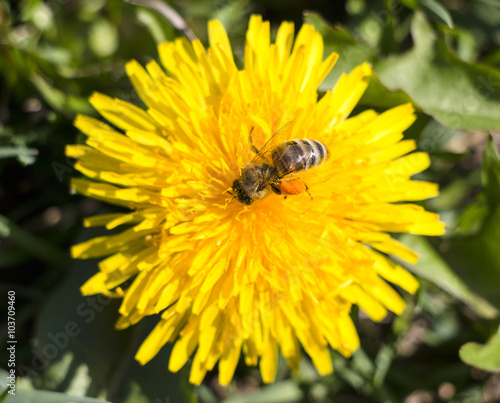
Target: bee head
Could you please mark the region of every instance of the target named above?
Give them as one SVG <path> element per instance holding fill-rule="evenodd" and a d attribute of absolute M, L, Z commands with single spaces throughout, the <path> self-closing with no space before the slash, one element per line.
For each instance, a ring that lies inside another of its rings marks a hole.
<path fill-rule="evenodd" d="M 234 196 L 239 202 L 243 204 L 248 205 L 252 204 L 254 200 L 245 190 L 242 186 L 240 180 L 237 179 L 233 182 L 232 189 L 234 193 Z"/>

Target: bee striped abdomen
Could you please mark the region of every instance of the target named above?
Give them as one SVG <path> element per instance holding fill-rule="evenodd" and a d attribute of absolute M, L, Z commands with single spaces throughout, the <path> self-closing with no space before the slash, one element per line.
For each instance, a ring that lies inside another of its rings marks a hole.
<path fill-rule="evenodd" d="M 307 139 L 300 139 L 285 142 L 279 146 L 275 148 L 272 154 L 273 163 L 278 172 L 283 176 L 291 172 L 295 172 L 310 169 L 320 165 L 324 163 L 327 157 L 328 153 L 325 145 L 318 141 Z"/>

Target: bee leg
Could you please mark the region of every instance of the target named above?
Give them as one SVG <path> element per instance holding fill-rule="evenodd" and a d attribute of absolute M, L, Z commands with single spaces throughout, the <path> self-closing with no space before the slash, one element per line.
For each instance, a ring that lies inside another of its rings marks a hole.
<path fill-rule="evenodd" d="M 309 191 L 309 189 L 307 185 L 307 184 L 304 183 L 306 190 L 305 190 L 310 197 L 312 201 L 313 199 L 313 197 Z"/>
<path fill-rule="evenodd" d="M 287 199 L 287 195 L 286 196 L 285 194 L 284 199 Z"/>
<path fill-rule="evenodd" d="M 282 193 L 280 188 L 278 184 L 274 183 L 270 184 L 270 186 L 273 192 L 279 195 L 283 194 Z"/>

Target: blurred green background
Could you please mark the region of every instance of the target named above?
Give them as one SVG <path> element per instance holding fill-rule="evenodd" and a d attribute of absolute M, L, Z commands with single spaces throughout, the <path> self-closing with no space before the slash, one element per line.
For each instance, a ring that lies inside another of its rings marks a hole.
<path fill-rule="evenodd" d="M 319 90 L 330 89 L 339 75 L 366 60 L 373 64 L 375 75 L 354 114 L 370 107 L 380 111 L 405 102 L 414 102 L 419 118 L 406 134 L 431 155 L 432 167 L 418 177 L 441 184 L 441 196 L 423 203 L 427 209 L 439 213 L 448 226 L 446 236 L 427 238 L 405 235 L 399 238 L 422 255 L 417 265 L 402 264 L 420 277 L 422 286 L 415 297 L 403 293 L 409 307 L 401 317 L 389 317 L 377 325 L 360 312 L 352 312 L 363 345 L 350 361 L 332 353 L 335 374 L 320 378 L 305 355 L 299 371 L 293 374 L 281 360 L 275 385 L 263 386 L 258 370 L 239 363 L 233 382 L 225 389 L 218 384 L 216 370 L 209 373 L 200 388 L 188 385 L 186 368 L 176 375 L 167 372 L 168 348 L 143 368 L 133 360 L 136 349 L 156 320 L 151 317 L 133 328 L 118 332 L 113 329 L 118 303 L 102 297 L 81 297 L 78 287 L 97 270 L 96 261 L 70 261 L 69 246 L 102 233 L 98 230 L 82 230 L 82 217 L 118 209 L 68 192 L 70 176 L 78 175 L 64 154 L 64 145 L 83 141 L 71 122 L 77 113 L 96 115 L 86 100 L 94 90 L 141 105 L 125 74 L 124 63 L 133 58 L 144 64 L 157 57 L 156 45 L 181 35 L 155 11 L 116 0 L 2 0 L 0 10 L 0 223 L 1 313 L 7 313 L 7 290 L 15 291 L 18 384 L 16 398 L 6 397 L 5 402 L 91 402 L 90 397 L 115 402 L 172 403 L 198 401 L 203 403 L 298 402 L 500 402 L 500 349 L 499 318 L 500 298 L 500 162 L 497 151 L 500 143 L 500 0 L 350 0 L 346 1 L 258 0 L 177 1 L 168 3 L 180 13 L 197 36 L 206 44 L 206 21 L 219 18 L 228 31 L 239 64 L 249 15 L 256 12 L 272 22 L 273 33 L 282 20 L 294 21 L 297 29 L 305 21 L 316 26 L 325 38 L 325 53 L 339 52 L 339 62 Z M 0 333 L 1 345 L 7 346 L 7 327 L 3 324 Z M 7 353 L 1 348 L 0 367 L 7 370 Z M 5 390 L 5 372 L 1 372 L 0 387 Z"/>

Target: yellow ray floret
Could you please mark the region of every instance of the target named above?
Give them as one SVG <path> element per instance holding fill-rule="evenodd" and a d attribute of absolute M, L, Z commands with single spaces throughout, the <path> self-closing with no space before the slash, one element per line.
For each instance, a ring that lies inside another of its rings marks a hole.
<path fill-rule="evenodd" d="M 350 311 L 355 303 L 377 322 L 383 319 L 389 310 L 399 315 L 404 308 L 403 298 L 388 283 L 394 284 L 413 294 L 419 285 L 412 275 L 388 258 L 391 254 L 414 264 L 418 256 L 388 233 L 443 234 L 443 226 L 437 216 L 410 202 L 438 195 L 437 185 L 410 179 L 431 164 L 426 153 L 409 153 L 416 148 L 413 140 L 403 140 L 403 132 L 416 120 L 412 106 L 407 103 L 380 114 L 371 110 L 349 117 L 366 88 L 372 73 L 368 63 L 342 75 L 334 88 L 320 97 L 316 89 L 336 62 L 338 54 L 324 55 L 323 39 L 311 25 L 303 24 L 294 42 L 294 24 L 282 23 L 273 42 L 269 23 L 254 15 L 247 30 L 243 69 L 236 66 L 228 37 L 220 21 L 209 22 L 209 50 L 199 42 L 180 39 L 160 45 L 159 52 L 163 68 L 154 61 L 144 67 L 132 60 L 125 68 L 146 109 L 96 92 L 89 101 L 110 124 L 85 116 L 77 116 L 75 124 L 87 137 L 86 144 L 67 146 L 67 155 L 76 159 L 75 168 L 88 178 L 73 178 L 71 186 L 79 193 L 128 208 L 131 212 L 107 214 L 86 219 L 85 226 L 103 226 L 116 232 L 76 244 L 71 251 L 75 258 L 103 257 L 99 271 L 82 286 L 83 295 L 100 293 L 122 299 L 118 329 L 133 325 L 146 315 L 159 315 L 158 324 L 139 348 L 135 358 L 144 365 L 167 343 L 174 343 L 168 367 L 176 372 L 192 358 L 190 382 L 198 385 L 218 363 L 219 380 L 224 386 L 230 382 L 241 355 L 247 365 L 259 365 L 263 382 L 273 382 L 280 353 L 296 370 L 304 350 L 322 375 L 332 372 L 330 348 L 348 357 L 360 346 Z M 249 135 L 257 148 L 289 121 L 295 122 L 286 139 L 305 138 L 321 141 L 330 152 L 325 165 L 301 173 L 315 199 L 303 194 L 285 198 L 272 194 L 246 207 L 227 193 L 245 165 L 254 157 L 249 144 Z"/>

